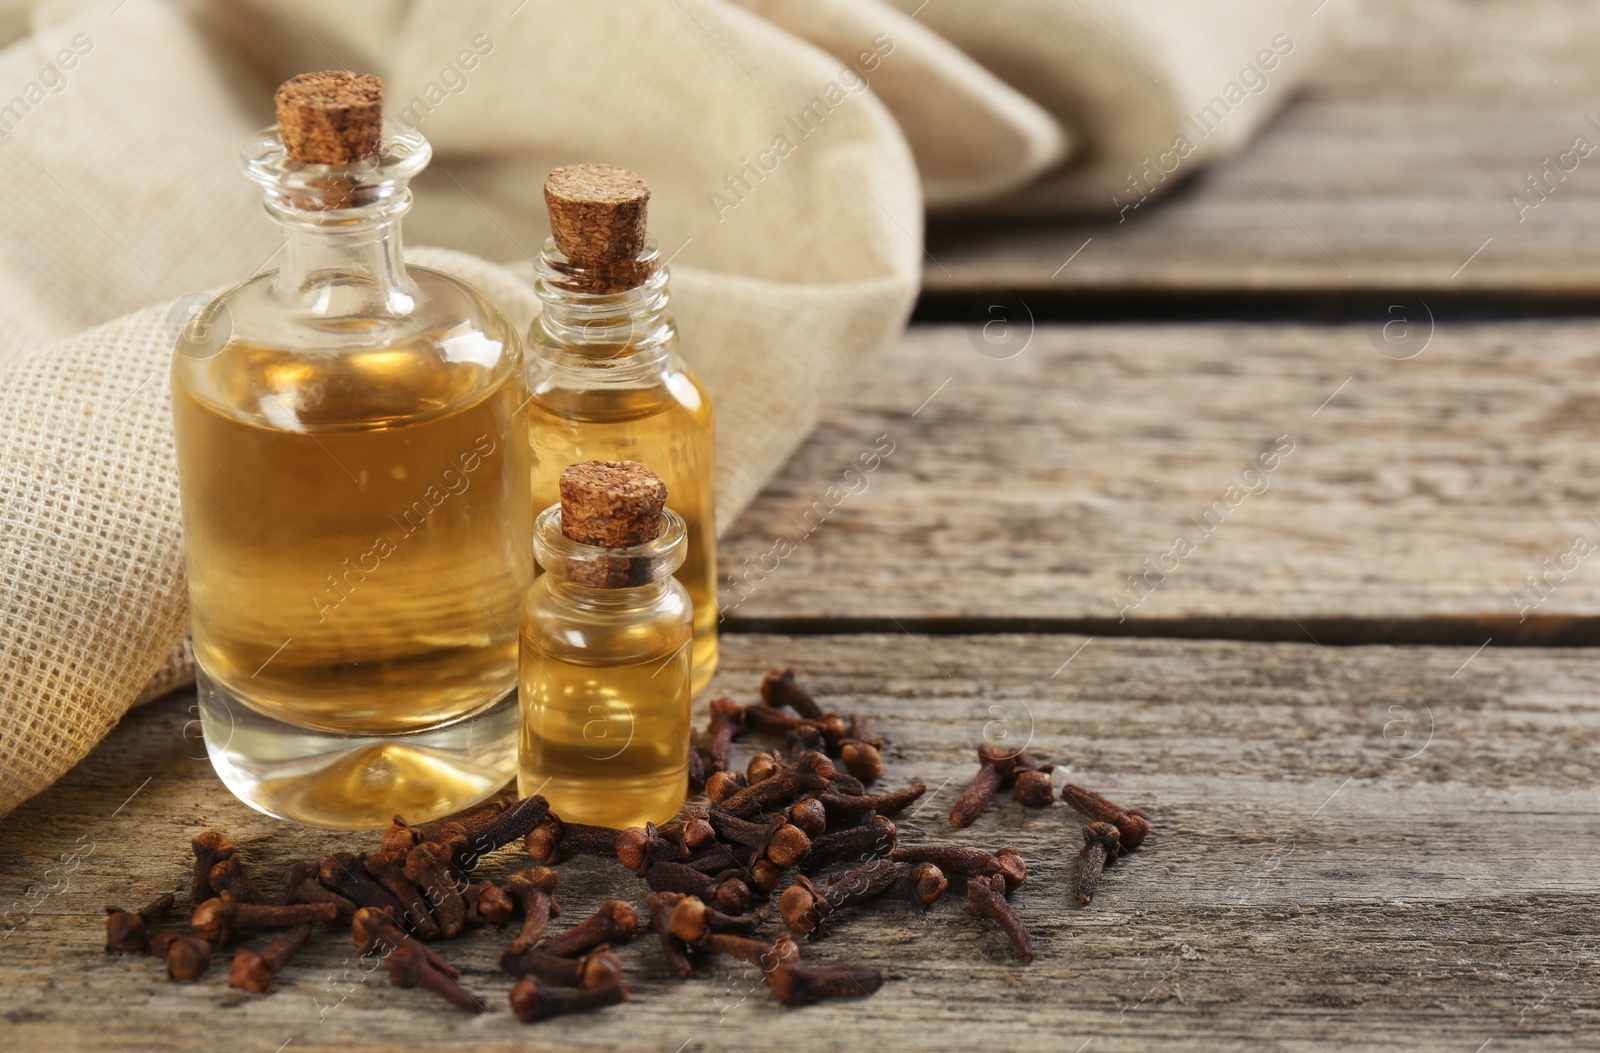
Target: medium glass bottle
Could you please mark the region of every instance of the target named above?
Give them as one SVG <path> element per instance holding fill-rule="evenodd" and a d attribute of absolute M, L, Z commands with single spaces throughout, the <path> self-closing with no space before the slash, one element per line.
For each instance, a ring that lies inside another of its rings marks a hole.
<path fill-rule="evenodd" d="M 246 147 L 243 165 L 286 235 L 280 266 L 230 289 L 202 308 L 179 337 L 171 376 L 201 720 L 209 755 L 228 788 L 259 810 L 312 825 L 349 829 L 378 827 L 398 812 L 414 822 L 450 813 L 496 792 L 515 772 L 515 616 L 531 572 L 526 428 L 516 417 L 526 397 L 518 335 L 498 310 L 474 288 L 448 275 L 403 264 L 399 223 L 411 204 L 408 182 L 429 161 L 429 145 L 418 133 L 381 138 L 381 81 L 329 72 L 294 78 L 278 90 L 278 123 Z"/>
<path fill-rule="evenodd" d="M 560 501 L 539 514 L 533 544 L 542 572 L 530 588 L 521 615 L 519 791 L 523 797 L 541 794 L 564 820 L 621 828 L 672 819 L 682 807 L 687 793 L 687 760 L 690 738 L 693 607 L 685 587 L 673 578 L 688 552 L 687 522 L 664 505 L 668 492 L 654 472 L 632 462 L 591 461 L 571 466 L 559 479 Z"/>
<path fill-rule="evenodd" d="M 632 460 L 650 465 L 664 481 L 687 528 L 686 555 L 678 577 L 688 590 L 695 612 L 692 691 L 699 693 L 710 680 L 717 662 L 715 443 L 712 404 L 706 390 L 678 353 L 678 331 L 668 311 L 668 273 L 657 246 L 647 235 L 648 186 L 635 174 L 609 165 L 585 164 L 554 170 L 544 186 L 553 232 L 537 262 L 536 290 L 544 306 L 530 329 L 528 430 L 532 456 L 532 492 L 536 509 L 557 501 L 557 480 L 568 464 L 585 459 Z"/>

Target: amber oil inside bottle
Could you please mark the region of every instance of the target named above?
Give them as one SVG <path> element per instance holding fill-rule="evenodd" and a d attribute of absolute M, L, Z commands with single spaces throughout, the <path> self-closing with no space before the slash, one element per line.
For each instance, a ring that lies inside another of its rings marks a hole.
<path fill-rule="evenodd" d="M 672 577 L 686 551 L 686 522 L 669 509 L 660 538 L 619 550 L 579 544 L 561 535 L 559 503 L 542 512 L 535 527 L 535 551 L 543 572 L 531 586 L 522 612 L 519 685 L 520 708 L 519 791 L 524 796 L 538 793 L 565 820 L 619 827 L 669 821 L 681 808 L 687 795 L 687 757 L 691 718 L 692 606 L 685 588 Z M 597 588 L 581 584 L 583 563 L 598 560 L 627 560 L 638 585 Z"/>
<path fill-rule="evenodd" d="M 514 772 L 516 615 L 531 572 L 524 377 L 519 337 L 493 304 L 456 278 L 403 264 L 398 223 L 410 203 L 405 181 L 427 161 L 427 143 L 417 134 L 389 139 L 376 163 L 342 172 L 290 162 L 270 129 L 247 152 L 246 171 L 266 188 L 268 211 L 286 230 L 280 265 L 222 294 L 180 336 L 173 366 L 173 408 L 184 509 L 192 626 L 206 745 L 220 776 L 239 797 L 268 813 L 335 829 L 381 826 L 398 811 L 414 822 L 456 810 L 497 791 Z"/>
<path fill-rule="evenodd" d="M 537 287 L 544 308 L 530 330 L 528 427 L 532 461 L 532 499 L 537 509 L 557 501 L 557 481 L 568 464 L 588 459 L 631 460 L 651 466 L 667 485 L 673 509 L 684 519 L 688 530 L 686 556 L 677 577 L 688 590 L 694 607 L 693 690 L 696 694 L 708 684 L 717 664 L 715 448 L 713 410 L 707 391 L 677 353 L 678 332 L 667 310 L 667 272 L 652 241 L 636 262 L 653 276 L 636 288 L 616 293 L 586 293 L 569 288 L 584 269 L 561 254 L 551 239 L 540 258 Z"/>

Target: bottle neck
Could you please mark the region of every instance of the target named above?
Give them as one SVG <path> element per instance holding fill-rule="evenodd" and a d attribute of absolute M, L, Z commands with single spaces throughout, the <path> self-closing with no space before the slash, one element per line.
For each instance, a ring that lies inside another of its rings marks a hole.
<path fill-rule="evenodd" d="M 597 588 L 579 584 L 552 574 L 544 574 L 542 578 L 550 592 L 568 607 L 607 613 L 617 613 L 644 609 L 656 605 L 666 596 L 671 578 L 624 588 Z"/>
<path fill-rule="evenodd" d="M 389 317 L 410 315 L 417 291 L 404 265 L 400 221 L 410 205 L 409 190 L 379 205 L 333 210 L 307 209 L 269 193 L 266 208 L 283 230 L 285 241 L 273 287 L 275 296 L 312 314 L 336 317 Z"/>
<path fill-rule="evenodd" d="M 626 262 L 626 268 L 645 276 L 637 285 L 591 292 L 596 284 L 615 286 L 616 282 L 595 283 L 594 272 L 563 256 L 550 238 L 536 263 L 536 292 L 543 306 L 533 330 L 532 350 L 550 369 L 583 377 L 587 381 L 631 382 L 660 371 L 675 345 L 676 330 L 668 309 L 668 272 L 652 239 L 638 259 Z"/>
<path fill-rule="evenodd" d="M 343 165 L 307 164 L 289 159 L 276 128 L 267 128 L 246 145 L 242 157 L 246 175 L 263 188 L 267 212 L 282 228 L 285 240 L 271 290 L 280 301 L 306 315 L 325 320 L 330 328 L 369 326 L 373 320 L 410 318 L 418 293 L 404 265 L 399 224 L 411 205 L 409 182 L 427 164 L 432 152 L 425 138 L 414 132 L 386 137 L 377 156 Z"/>

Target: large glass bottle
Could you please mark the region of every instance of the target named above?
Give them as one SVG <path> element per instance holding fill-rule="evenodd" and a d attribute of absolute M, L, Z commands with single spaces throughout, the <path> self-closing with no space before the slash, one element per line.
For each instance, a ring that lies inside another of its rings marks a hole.
<path fill-rule="evenodd" d="M 661 486 L 658 476 L 631 462 L 588 462 L 572 467 L 600 484 L 585 494 L 567 478 L 560 501 L 539 514 L 533 544 L 542 573 L 531 586 L 521 615 L 519 792 L 524 797 L 539 793 L 562 819 L 621 828 L 671 820 L 683 806 L 687 791 L 687 758 L 690 740 L 692 605 L 685 587 L 671 576 L 681 567 L 687 550 L 687 526 L 681 516 L 646 501 L 629 510 L 629 498 Z M 645 481 L 628 489 L 603 489 L 612 481 L 631 478 Z"/>
<path fill-rule="evenodd" d="M 526 427 L 518 417 L 526 398 L 518 335 L 491 302 L 458 278 L 403 263 L 399 225 L 412 200 L 407 182 L 429 161 L 429 144 L 415 132 L 372 141 L 367 153 L 331 165 L 291 157 L 283 102 L 280 88 L 279 127 L 266 130 L 243 152 L 246 174 L 266 190 L 266 209 L 285 231 L 280 266 L 230 289 L 205 306 L 181 333 L 172 366 L 173 403 L 186 535 L 191 616 L 202 724 L 212 762 L 229 789 L 261 811 L 317 826 L 352 829 L 382 826 L 397 812 L 416 822 L 455 811 L 494 793 L 515 773 L 516 613 L 531 573 Z"/>
<path fill-rule="evenodd" d="M 715 443 L 710 395 L 678 353 L 678 331 L 668 311 L 668 272 L 655 243 L 644 235 L 647 189 L 637 175 L 605 165 L 579 165 L 553 172 L 545 190 L 555 233 L 536 262 L 536 288 L 543 306 L 530 331 L 528 428 L 532 457 L 532 496 L 537 509 L 557 501 L 557 481 L 568 464 L 589 459 L 638 461 L 652 467 L 667 485 L 671 506 L 687 524 L 686 554 L 678 576 L 693 601 L 692 690 L 698 694 L 710 680 L 717 662 Z"/>

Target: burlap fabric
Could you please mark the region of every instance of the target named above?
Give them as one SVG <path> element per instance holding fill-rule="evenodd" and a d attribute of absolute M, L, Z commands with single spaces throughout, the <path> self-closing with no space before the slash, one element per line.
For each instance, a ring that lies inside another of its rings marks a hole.
<path fill-rule="evenodd" d="M 295 72 L 342 66 L 380 74 L 388 83 L 391 119 L 420 128 L 437 150 L 407 225 L 412 261 L 447 268 L 482 286 L 523 326 L 535 310 L 529 261 L 547 233 L 539 194 L 543 175 L 555 165 L 599 159 L 638 170 L 653 185 L 652 226 L 674 266 L 673 292 L 686 352 L 711 386 L 719 414 L 719 516 L 726 525 L 797 445 L 855 366 L 903 325 L 918 283 L 923 205 L 1108 211 L 1123 168 L 1169 146 L 1190 113 L 1283 31 L 1298 45 L 1261 95 L 1250 95 L 1185 162 L 1191 169 L 1255 129 L 1307 69 L 1317 27 L 1273 0 L 1214 5 L 1082 0 L 680 0 L 676 2 L 519 0 L 338 4 L 317 0 L 112 0 L 39 4 L 0 0 L 0 613 L 0 815 L 56 779 L 91 748 L 132 704 L 190 680 L 177 493 L 170 436 L 167 365 L 174 328 L 189 298 L 269 267 L 277 236 L 235 160 L 249 132 L 270 122 L 271 88 Z"/>

